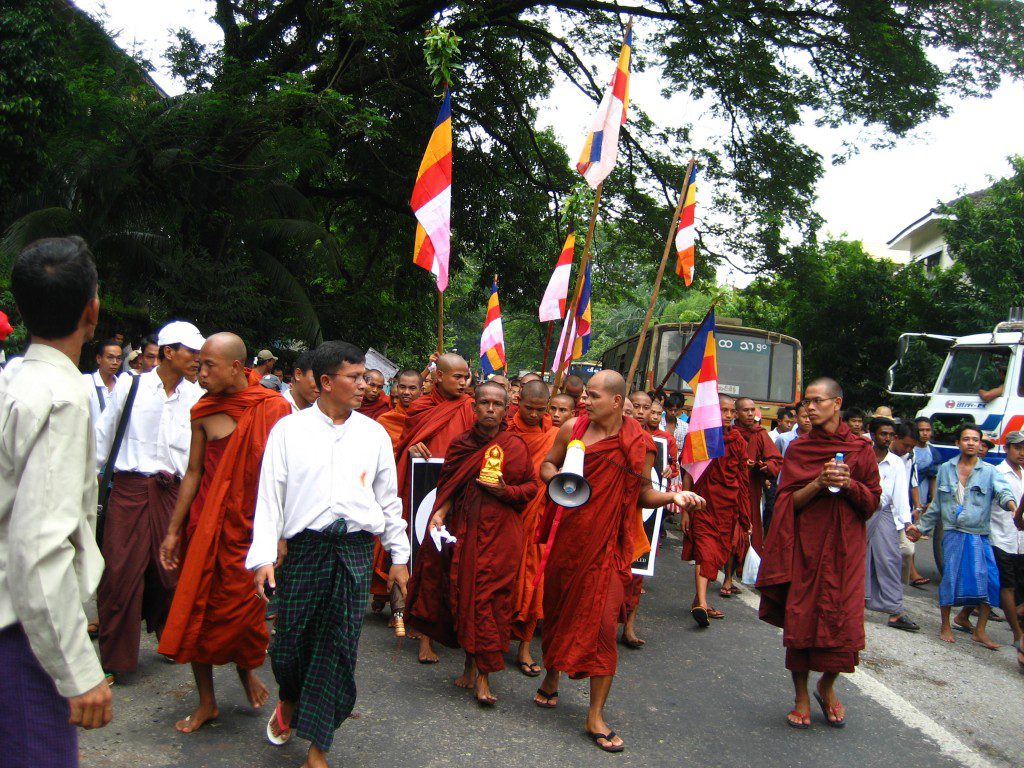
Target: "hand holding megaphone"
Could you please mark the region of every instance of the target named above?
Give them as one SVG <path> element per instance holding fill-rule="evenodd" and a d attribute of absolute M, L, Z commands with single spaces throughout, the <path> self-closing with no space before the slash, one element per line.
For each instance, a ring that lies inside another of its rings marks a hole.
<path fill-rule="evenodd" d="M 551 479 L 547 486 L 547 496 L 557 504 L 567 508 L 575 508 L 586 504 L 591 495 L 591 488 L 583 475 L 585 452 L 585 444 L 579 440 L 571 440 L 567 446 L 565 459 L 561 471 Z"/>

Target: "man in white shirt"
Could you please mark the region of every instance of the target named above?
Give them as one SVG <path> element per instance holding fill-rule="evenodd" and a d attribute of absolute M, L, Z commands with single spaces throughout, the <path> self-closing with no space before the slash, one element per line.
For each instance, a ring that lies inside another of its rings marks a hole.
<path fill-rule="evenodd" d="M 879 476 L 882 492 L 878 509 L 867 522 L 866 607 L 870 610 L 889 613 L 888 627 L 916 633 L 921 628 L 904 613 L 903 600 L 902 557 L 899 534 L 912 524 L 906 466 L 904 459 L 888 450 L 896 435 L 896 423 L 890 419 L 875 416 L 870 422 L 868 429 L 879 466 Z"/>
<path fill-rule="evenodd" d="M 255 572 L 256 593 L 266 599 L 265 584 L 277 588 L 278 540 L 287 539 L 288 553 L 281 567 L 276 631 L 270 654 L 281 697 L 267 727 L 268 740 L 277 745 L 286 742 L 294 731 L 310 743 L 305 765 L 323 767 L 336 730 L 351 713 L 356 698 L 355 675 L 356 648 L 369 595 L 375 534 L 391 558 L 388 586 L 396 584 L 404 594 L 408 580 L 409 542 L 402 515 L 392 443 L 383 427 L 358 412 L 366 384 L 363 352 L 347 342 L 329 341 L 314 350 L 312 368 L 321 393 L 315 406 L 282 419 L 270 433 L 262 464 L 253 535 L 245 567 Z"/>
<path fill-rule="evenodd" d="M 82 376 L 89 395 L 89 400 L 94 428 L 100 423 L 102 414 L 108 405 L 113 401 L 116 381 L 120 372 L 123 359 L 122 347 L 115 339 L 107 339 L 99 348 L 96 355 L 97 370 L 93 372 Z"/>
<path fill-rule="evenodd" d="M 175 320 L 162 328 L 158 334 L 159 364 L 153 371 L 139 375 L 135 399 L 128 416 L 127 428 L 114 461 L 114 474 L 106 511 L 102 547 L 107 568 L 98 591 L 99 643 L 102 665 L 113 681 L 115 673 L 136 672 L 141 632 L 140 618 L 145 618 L 150 631 L 162 632 L 177 578 L 160 563 L 159 550 L 172 515 L 180 481 L 187 468 L 191 429 L 191 410 L 203 391 L 185 378 L 198 368 L 198 352 L 205 340 L 193 324 Z M 113 402 L 105 409 L 97 431 L 98 464 L 102 469 L 112 448 L 119 422 L 135 377 L 127 376 L 118 379 Z"/>
<path fill-rule="evenodd" d="M 112 719 L 112 696 L 88 636 L 83 605 L 95 589 L 104 565 L 95 541 L 96 506 L 95 449 L 88 398 L 77 365 L 83 343 L 91 339 L 98 321 L 97 274 L 90 252 L 80 237 L 37 240 L 17 255 L 11 277 L 11 289 L 33 342 L 19 366 L 0 377 L 0 670 L 0 763 L 11 768 L 68 768 L 78 765 L 77 727 L 101 728 Z"/>
<path fill-rule="evenodd" d="M 794 440 L 809 433 L 812 427 L 810 417 L 807 411 L 806 404 L 802 401 L 796 405 L 794 413 L 796 426 L 787 432 L 780 434 L 775 443 L 781 454 L 784 456 L 790 443 Z M 781 485 L 781 477 L 777 479 Z"/>
<path fill-rule="evenodd" d="M 793 429 L 796 423 L 795 409 L 785 406 L 778 410 L 775 426 L 768 434 L 772 442 L 775 443 L 781 435 L 786 433 Z"/>
<path fill-rule="evenodd" d="M 1006 434 L 1005 442 L 1006 458 L 995 470 L 1006 477 L 1015 495 L 1018 510 L 1016 514 L 1006 511 L 994 500 L 991 508 L 990 541 L 999 571 L 1000 583 L 1000 600 L 1007 623 L 1013 634 L 1013 644 L 1017 652 L 1018 666 L 1024 671 L 1024 653 L 1021 649 L 1022 632 L 1016 601 L 1016 591 L 1024 587 L 1024 534 L 1018 526 L 1021 516 L 1021 499 L 1024 492 L 1024 432 L 1012 431 Z"/>
<path fill-rule="evenodd" d="M 291 407 L 292 413 L 296 413 L 309 407 L 315 402 L 318 396 L 318 388 L 311 369 L 312 350 L 308 350 L 301 353 L 295 361 L 292 378 L 292 385 L 282 394 Z"/>

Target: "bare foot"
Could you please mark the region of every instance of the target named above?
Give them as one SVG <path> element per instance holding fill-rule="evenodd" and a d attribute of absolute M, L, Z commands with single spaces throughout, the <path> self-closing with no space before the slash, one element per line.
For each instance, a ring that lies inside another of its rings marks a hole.
<path fill-rule="evenodd" d="M 478 674 L 475 666 L 471 660 L 467 660 L 463 674 L 456 678 L 454 682 L 456 686 L 465 689 L 471 689 L 477 684 Z"/>
<path fill-rule="evenodd" d="M 497 697 L 494 696 L 490 689 L 488 675 L 482 674 L 478 674 L 475 683 L 475 695 L 478 702 L 484 706 L 492 706 L 497 703 Z"/>
<path fill-rule="evenodd" d="M 266 686 L 256 674 L 254 670 L 245 670 L 237 667 L 237 672 L 249 703 L 255 709 L 259 709 L 267 700 L 269 696 L 269 691 Z"/>
<path fill-rule="evenodd" d="M 645 640 L 641 639 L 632 631 L 628 631 L 624 628 L 622 636 L 622 643 L 630 648 L 636 649 L 642 647 L 646 642 Z"/>
<path fill-rule="evenodd" d="M 302 765 L 302 768 L 329 768 L 325 753 L 317 747 L 310 745 L 305 761 Z"/>
<path fill-rule="evenodd" d="M 979 633 L 976 629 L 972 634 L 972 640 L 977 643 L 991 650 L 998 650 L 1001 646 L 993 641 L 989 637 L 986 633 Z"/>
<path fill-rule="evenodd" d="M 952 644 L 956 642 L 955 637 L 951 628 L 947 627 L 943 627 L 940 631 L 939 636 L 942 641 Z"/>
<path fill-rule="evenodd" d="M 207 722 L 215 719 L 219 716 L 219 712 L 216 707 L 208 708 L 201 704 L 192 714 L 183 719 L 178 721 L 175 726 L 178 731 L 186 734 L 194 732 L 200 728 Z"/>
<path fill-rule="evenodd" d="M 418 658 L 420 663 L 437 663 L 439 658 L 433 647 L 431 639 L 425 636 L 419 636 L 419 654 Z"/>

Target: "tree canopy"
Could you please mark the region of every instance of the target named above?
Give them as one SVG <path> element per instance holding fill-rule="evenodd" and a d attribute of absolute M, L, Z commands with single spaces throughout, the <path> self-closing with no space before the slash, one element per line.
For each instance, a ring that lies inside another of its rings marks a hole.
<path fill-rule="evenodd" d="M 42 235 L 76 232 L 87 237 L 98 258 L 102 294 L 111 324 L 146 329 L 169 317 L 188 317 L 209 330 L 231 328 L 259 346 L 341 337 L 379 348 L 401 363 L 419 362 L 431 347 L 436 312 L 431 277 L 410 265 L 414 224 L 407 199 L 439 102 L 421 50 L 426 26 L 439 22 L 461 37 L 462 69 L 454 74 L 453 111 L 456 131 L 453 233 L 455 283 L 446 298 L 453 336 L 481 323 L 491 274 L 501 275 L 503 309 L 522 327 L 517 357 L 539 359 L 543 330 L 530 321 L 565 233 L 559 219 L 561 202 L 578 178 L 554 133 L 538 125 L 538 109 L 561 79 L 598 101 L 621 41 L 626 16 L 635 15 L 634 78 L 660 69 L 670 90 L 689 90 L 724 126 L 707 145 L 695 145 L 691 124 L 657 125 L 634 103 L 623 140 L 620 166 L 607 183 L 594 277 L 598 301 L 641 304 L 657 263 L 682 166 L 695 153 L 717 215 L 704 229 L 697 283 L 711 282 L 717 257 L 741 259 L 761 270 L 783 270 L 803 258 L 786 233 L 811 241 L 820 221 L 813 211 L 814 187 L 827 161 L 793 135 L 802 122 L 856 126 L 874 141 L 887 141 L 948 110 L 950 97 L 986 93 L 1024 70 L 1024 13 L 1020 4 L 973 0 L 958 2 L 660 0 L 641 4 L 597 0 L 436 2 L 400 0 L 211 0 L 209 7 L 224 39 L 206 47 L 183 29 L 170 52 L 174 72 L 188 87 L 182 96 L 162 99 L 128 58 L 118 61 L 91 22 L 56 23 L 68 6 L 58 0 L 14 0 L 0 10 L 0 65 L 17 76 L 0 79 L 0 148 L 16 147 L 0 161 L 0 258 L 9 260 L 20 245 Z M 681 291 L 670 279 L 666 301 L 680 301 Z M 592 115 L 579 114 L 581 138 Z"/>

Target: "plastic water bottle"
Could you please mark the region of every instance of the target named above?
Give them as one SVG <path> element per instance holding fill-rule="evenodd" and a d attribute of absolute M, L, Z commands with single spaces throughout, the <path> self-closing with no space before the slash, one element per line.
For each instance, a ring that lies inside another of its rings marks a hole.
<path fill-rule="evenodd" d="M 843 462 L 844 455 L 841 451 L 835 454 L 835 461 L 837 465 Z M 838 493 L 841 489 L 837 486 L 830 486 L 826 487 L 830 493 Z"/>

